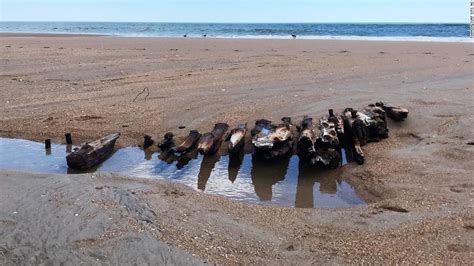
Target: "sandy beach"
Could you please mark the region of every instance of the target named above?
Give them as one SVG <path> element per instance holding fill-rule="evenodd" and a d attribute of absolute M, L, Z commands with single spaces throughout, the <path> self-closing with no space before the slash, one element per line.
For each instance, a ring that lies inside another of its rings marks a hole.
<path fill-rule="evenodd" d="M 46 137 L 63 144 L 64 133 L 71 132 L 76 143 L 93 139 L 118 131 L 123 134 L 117 145 L 121 147 L 140 144 L 145 133 L 159 139 L 170 130 L 182 139 L 193 128 L 206 133 L 217 121 L 234 125 L 262 118 L 277 121 L 285 115 L 299 122 L 304 115 L 321 116 L 330 108 L 340 111 L 347 107 L 361 108 L 378 100 L 406 107 L 410 110 L 409 120 L 399 123 L 390 122 L 390 139 L 364 147 L 367 157 L 366 165 L 347 165 L 344 175 L 369 204 L 346 209 L 298 209 L 251 205 L 200 192 L 172 183 L 120 177 L 112 174 L 71 176 L 36 174 L 2 171 L 0 175 L 0 264 L 82 261 L 88 263 L 141 262 L 179 264 L 208 262 L 220 264 L 251 264 L 410 263 L 470 264 L 474 262 L 473 160 L 474 43 L 399 42 L 315 40 L 281 40 L 126 38 L 99 36 L 72 36 L 0 34 L 1 71 L 0 75 L 1 121 L 0 136 L 43 141 Z M 157 259 L 152 247 L 169 252 Z M 117 251 L 138 250 L 115 258 Z M 147 87 L 150 93 L 139 94 Z"/>

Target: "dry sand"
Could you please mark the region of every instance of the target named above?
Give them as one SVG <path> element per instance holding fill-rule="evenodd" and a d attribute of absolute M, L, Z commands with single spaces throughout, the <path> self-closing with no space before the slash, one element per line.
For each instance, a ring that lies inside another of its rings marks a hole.
<path fill-rule="evenodd" d="M 292 116 L 297 120 L 306 114 L 320 116 L 329 108 L 362 107 L 371 102 L 381 100 L 410 108 L 409 121 L 391 124 L 390 139 L 366 146 L 367 162 L 364 166 L 350 165 L 344 173 L 371 204 L 343 210 L 295 209 L 248 205 L 190 190 L 174 184 L 122 178 L 110 175 L 95 177 L 88 175 L 71 177 L 4 172 L 0 175 L 2 208 L 0 214 L 0 263 L 60 261 L 73 253 L 85 262 L 95 259 L 105 262 L 128 262 L 137 256 L 133 252 L 122 258 L 110 258 L 127 244 L 122 238 L 131 235 L 162 247 L 163 241 L 207 261 L 218 263 L 289 264 L 366 262 L 373 263 L 473 263 L 474 245 L 473 179 L 474 139 L 472 110 L 474 97 L 474 45 L 469 43 L 392 42 L 291 40 L 158 39 L 100 37 L 10 36 L 0 38 L 1 66 L 1 136 L 40 140 L 52 138 L 60 143 L 65 132 L 72 132 L 76 141 L 90 140 L 114 131 L 123 131 L 119 146 L 139 144 L 144 133 L 159 137 L 169 130 L 183 137 L 190 129 L 209 130 L 215 122 L 226 122 L 232 125 L 264 117 L 276 121 L 283 116 Z M 74 207 L 90 216 L 81 219 L 82 226 L 68 226 Z M 41 204 L 37 197 L 53 197 L 49 193 L 59 194 L 52 207 L 34 207 Z M 116 218 L 109 221 L 97 218 L 100 209 Z M 57 245 L 66 245 L 63 257 L 53 255 Z M 133 99 L 147 86 L 151 94 Z M 32 217 L 49 226 L 28 226 L 35 222 Z M 56 219 L 47 216 L 49 211 L 61 213 Z M 77 197 L 79 191 L 87 191 L 89 197 Z M 130 222 L 131 226 L 123 226 L 121 218 Z M 87 236 L 85 227 L 95 231 Z M 137 248 L 145 254 L 153 253 L 142 248 Z"/>

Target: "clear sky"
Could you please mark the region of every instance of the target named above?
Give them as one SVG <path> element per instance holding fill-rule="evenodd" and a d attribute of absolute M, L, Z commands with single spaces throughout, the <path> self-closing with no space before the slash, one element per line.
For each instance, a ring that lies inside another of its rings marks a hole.
<path fill-rule="evenodd" d="M 116 21 L 139 22 L 458 22 L 469 23 L 469 0 L 0 0 L 0 21 Z"/>

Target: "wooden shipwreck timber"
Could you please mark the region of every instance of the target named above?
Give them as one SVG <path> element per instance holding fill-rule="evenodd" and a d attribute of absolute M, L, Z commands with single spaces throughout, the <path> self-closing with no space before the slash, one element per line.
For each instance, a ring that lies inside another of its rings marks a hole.
<path fill-rule="evenodd" d="M 95 141 L 88 143 L 83 144 L 76 148 L 70 154 L 66 156 L 66 160 L 69 168 L 76 170 L 88 170 L 93 168 L 97 166 L 108 158 L 113 152 L 116 141 L 120 136 L 120 133 L 116 133 L 107 136 Z"/>
<path fill-rule="evenodd" d="M 170 132 L 169 132 L 165 134 L 163 139 L 158 145 L 161 151 L 166 152 L 174 151 L 172 150 L 175 148 L 174 135 L 174 134 Z"/>
<path fill-rule="evenodd" d="M 344 132 L 342 118 L 335 115 L 332 110 L 329 110 L 329 115 L 323 116 L 319 121 L 319 134 L 316 140 L 315 144 L 315 148 L 316 154 L 312 160 L 312 164 L 320 164 L 325 167 L 334 168 L 340 165 L 340 157 L 341 142 L 340 137 L 343 137 Z"/>
<path fill-rule="evenodd" d="M 387 106 L 379 102 L 367 106 L 359 111 L 352 108 L 346 108 L 341 114 L 337 114 L 331 109 L 314 124 L 312 117 L 305 116 L 298 127 L 292 124 L 291 118 L 287 117 L 282 118 L 282 123 L 275 125 L 271 121 L 264 119 L 257 120 L 250 134 L 254 157 L 266 160 L 271 160 L 291 156 L 296 152 L 302 163 L 329 168 L 334 168 L 340 165 L 343 152 L 347 152 L 348 157 L 362 165 L 365 161 L 365 156 L 362 147 L 370 142 L 375 142 L 388 137 L 387 116 L 397 121 L 406 119 L 409 111 L 400 107 Z M 228 129 L 228 125 L 224 123 L 217 123 L 212 131 L 201 136 L 197 131 L 192 131 L 182 144 L 176 149 L 173 142 L 170 134 L 159 146 L 163 152 L 177 152 L 184 154 L 192 150 L 197 146 L 197 151 L 204 155 L 211 155 L 217 152 L 224 141 L 224 136 Z M 243 123 L 232 129 L 225 139 L 229 154 L 239 154 L 245 144 L 248 130 L 247 124 Z"/>
<path fill-rule="evenodd" d="M 361 147 L 361 139 L 365 143 L 366 141 L 364 137 L 363 130 L 363 122 L 358 119 L 357 113 L 358 112 L 348 107 L 344 112 L 344 121 L 345 135 L 345 139 L 348 144 L 351 153 L 353 158 L 357 163 L 362 164 L 365 162 L 365 157 Z"/>
<path fill-rule="evenodd" d="M 388 117 L 396 121 L 401 121 L 405 120 L 408 116 L 409 111 L 406 109 L 401 107 L 395 106 L 386 105 L 382 102 L 378 102 L 374 105 L 381 108 L 382 108 L 386 113 Z"/>
<path fill-rule="evenodd" d="M 300 136 L 297 145 L 297 153 L 300 159 L 301 160 L 309 164 L 315 164 L 314 157 L 315 159 L 316 153 L 315 144 L 317 136 L 316 135 L 316 130 L 313 123 L 313 119 L 308 116 L 304 116 L 300 126 Z"/>
<path fill-rule="evenodd" d="M 276 125 L 271 121 L 264 119 L 257 120 L 249 135 L 247 123 L 239 124 L 227 134 L 229 127 L 227 123 L 216 123 L 211 132 L 202 134 L 195 130 L 191 130 L 186 138 L 179 145 L 175 145 L 174 134 L 170 132 L 166 133 L 163 138 L 157 145 L 161 151 L 159 158 L 169 163 L 176 162 L 180 169 L 191 160 L 196 159 L 199 152 L 207 157 L 218 152 L 224 141 L 228 152 L 238 159 L 243 156 L 242 152 L 246 143 L 252 143 L 254 158 L 265 160 L 272 160 L 290 156 L 296 153 L 303 164 L 332 168 L 338 167 L 341 163 L 343 149 L 349 158 L 360 164 L 365 163 L 365 155 L 362 147 L 371 142 L 376 142 L 388 137 L 387 117 L 397 121 L 402 121 L 408 118 L 408 110 L 401 107 L 387 105 L 381 102 L 377 102 L 359 110 L 347 108 L 339 115 L 331 109 L 315 123 L 311 116 L 304 116 L 299 126 L 295 126 L 289 117 L 281 118 L 282 122 Z M 109 157 L 113 152 L 115 143 L 120 136 L 120 133 L 115 133 L 92 142 L 83 144 L 76 148 L 66 158 L 69 168 L 77 170 L 88 170 L 97 166 Z M 154 142 L 149 135 L 145 135 L 143 148 L 147 151 Z"/>
<path fill-rule="evenodd" d="M 186 153 L 190 151 L 196 146 L 202 135 L 196 130 L 191 130 L 188 136 L 187 137 L 176 149 L 177 152 L 183 154 L 181 153 Z"/>
<path fill-rule="evenodd" d="M 234 154 L 239 153 L 243 147 L 245 143 L 245 137 L 247 133 L 248 129 L 247 128 L 247 123 L 245 123 L 237 126 L 236 128 L 232 129 L 228 137 L 228 149 L 229 153 Z"/>
<path fill-rule="evenodd" d="M 294 134 L 292 129 L 291 118 L 286 117 L 281 119 L 283 123 L 277 126 L 273 125 L 270 121 L 262 119 L 257 121 L 254 130 L 252 131 L 254 134 L 252 138 L 252 142 L 255 150 L 255 154 L 260 157 L 267 160 L 281 158 L 289 155 L 293 150 L 293 142 Z"/>
<path fill-rule="evenodd" d="M 198 143 L 198 152 L 204 155 L 210 155 L 216 153 L 219 149 L 223 141 L 225 135 L 229 127 L 228 124 L 224 123 L 217 123 L 212 131 L 208 133 L 205 133 L 201 138 Z"/>

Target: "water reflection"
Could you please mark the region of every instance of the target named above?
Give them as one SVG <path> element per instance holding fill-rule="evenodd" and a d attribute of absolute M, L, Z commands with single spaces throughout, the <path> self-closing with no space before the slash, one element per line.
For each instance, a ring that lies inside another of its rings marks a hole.
<path fill-rule="evenodd" d="M 204 157 L 201 163 L 200 170 L 198 174 L 197 188 L 204 191 L 206 187 L 206 185 L 216 164 L 219 160 L 220 159 L 220 155 L 216 154 L 208 156 L 204 156 Z"/>
<path fill-rule="evenodd" d="M 313 192 L 313 188 L 316 182 L 316 179 L 314 173 L 314 169 L 300 162 L 299 167 L 299 172 L 297 185 L 296 192 L 295 207 L 302 208 L 314 208 L 313 202 L 314 202 Z"/>
<path fill-rule="evenodd" d="M 228 174 L 228 178 L 233 184 L 235 180 L 236 180 L 242 164 L 243 162 L 244 157 L 244 153 L 242 152 L 235 154 L 231 154 L 229 155 Z"/>
<path fill-rule="evenodd" d="M 167 163 L 167 164 L 171 164 L 176 161 L 177 161 L 178 158 L 174 153 L 170 152 L 163 152 L 158 155 L 158 159 Z M 145 152 L 147 152 L 146 150 Z"/>
<path fill-rule="evenodd" d="M 255 188 L 255 192 L 261 201 L 272 201 L 272 187 L 280 181 L 284 180 L 285 178 L 290 160 L 289 158 L 282 159 L 274 161 L 263 161 L 258 159 L 257 156 L 253 156 L 252 162 L 252 166 L 251 175 L 252 182 Z"/>
<path fill-rule="evenodd" d="M 147 150 L 144 151 L 144 159 L 149 161 L 150 160 L 152 159 L 153 151 L 151 151 L 147 149 Z"/>
<path fill-rule="evenodd" d="M 300 163 L 299 167 L 299 171 L 296 196 L 295 207 L 306 208 L 311 208 L 326 204 L 321 202 L 321 196 L 315 198 L 314 194 L 327 195 L 333 195 L 338 196 L 333 200 L 339 200 L 338 191 L 344 189 L 346 183 L 340 179 L 341 169 L 333 169 L 329 170 L 321 169 L 316 169 Z M 359 202 L 355 194 L 347 198 L 354 198 L 355 202 Z M 350 191 L 345 193 L 351 193 Z"/>
<path fill-rule="evenodd" d="M 233 199 L 256 203 L 269 203 L 284 206 L 294 206 L 302 208 L 335 208 L 348 207 L 363 203 L 350 184 L 340 179 L 343 168 L 325 171 L 301 165 L 297 156 L 281 160 L 268 162 L 259 160 L 250 154 L 202 156 L 195 151 L 183 155 L 154 153 L 147 150 L 143 151 L 137 147 L 129 147 L 118 150 L 106 161 L 94 171 L 113 172 L 132 177 L 168 179 L 173 180 L 210 193 L 219 194 Z M 0 169 L 53 173 L 68 173 L 65 157 L 70 150 L 64 145 L 53 144 L 49 155 L 45 156 L 44 144 L 22 140 L 0 139 Z"/>
<path fill-rule="evenodd" d="M 340 152 L 341 158 L 341 165 L 345 165 L 348 164 L 348 155 L 347 148 L 341 148 Z"/>

